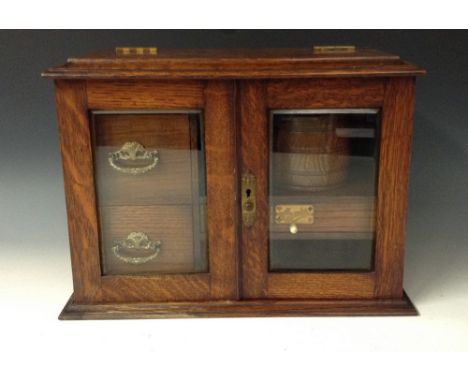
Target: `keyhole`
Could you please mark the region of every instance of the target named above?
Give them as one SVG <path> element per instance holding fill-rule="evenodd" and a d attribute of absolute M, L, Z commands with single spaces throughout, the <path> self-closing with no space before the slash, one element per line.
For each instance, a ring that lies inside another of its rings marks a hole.
<path fill-rule="evenodd" d="M 247 198 L 250 198 L 251 193 L 251 189 L 246 189 L 246 194 Z"/>

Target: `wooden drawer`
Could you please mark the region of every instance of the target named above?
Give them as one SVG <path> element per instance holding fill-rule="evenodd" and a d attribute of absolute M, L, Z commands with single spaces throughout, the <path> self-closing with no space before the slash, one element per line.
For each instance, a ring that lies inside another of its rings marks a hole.
<path fill-rule="evenodd" d="M 318 238 L 341 239 L 363 239 L 372 238 L 375 224 L 374 197 L 344 196 L 325 197 L 283 198 L 276 198 L 270 212 L 270 230 L 273 239 L 311 239 Z M 296 224 L 297 232 L 291 233 L 291 224 Z"/>
<path fill-rule="evenodd" d="M 197 116 L 193 114 L 94 114 L 95 162 L 97 191 L 100 205 L 157 204 L 161 203 L 182 204 L 191 204 L 193 188 L 197 183 L 197 164 L 198 146 L 196 130 L 193 125 L 197 123 Z"/>
<path fill-rule="evenodd" d="M 193 230 L 198 228 L 193 224 L 193 211 L 191 206 L 161 206 L 131 206 L 105 207 L 101 208 L 101 246 L 103 274 L 134 274 L 157 273 L 188 273 L 202 270 L 205 266 L 200 254 L 200 244 L 199 235 Z"/>

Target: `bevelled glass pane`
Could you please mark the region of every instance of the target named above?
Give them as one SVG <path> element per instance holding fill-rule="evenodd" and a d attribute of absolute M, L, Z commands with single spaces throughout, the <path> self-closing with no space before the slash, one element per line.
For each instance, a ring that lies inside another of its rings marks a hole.
<path fill-rule="evenodd" d="M 92 116 L 93 126 L 95 172 L 101 241 L 101 262 L 103 275 L 119 274 L 190 273 L 208 271 L 206 217 L 205 211 L 206 195 L 205 164 L 201 112 L 94 112 Z"/>
<path fill-rule="evenodd" d="M 375 247 L 375 209 L 379 150 L 379 118 L 378 109 L 346 109 L 318 110 L 277 110 L 270 113 L 270 171 L 269 175 L 270 215 L 269 265 L 271 271 L 372 270 Z"/>

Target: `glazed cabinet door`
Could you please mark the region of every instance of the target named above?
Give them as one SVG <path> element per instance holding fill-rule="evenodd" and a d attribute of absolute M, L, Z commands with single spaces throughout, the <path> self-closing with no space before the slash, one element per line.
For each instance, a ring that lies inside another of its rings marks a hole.
<path fill-rule="evenodd" d="M 234 83 L 206 81 L 143 81 L 133 82 L 111 81 L 57 81 L 56 86 L 64 165 L 75 289 L 74 299 L 76 303 L 184 301 L 227 299 L 237 299 L 235 238 L 236 228 L 236 172 L 234 110 Z"/>
<path fill-rule="evenodd" d="M 347 79 L 242 81 L 239 91 L 242 169 L 241 206 L 243 220 L 242 231 L 242 297 L 247 298 L 344 298 L 402 298 L 403 248 L 413 100 L 413 79 L 398 79 Z"/>

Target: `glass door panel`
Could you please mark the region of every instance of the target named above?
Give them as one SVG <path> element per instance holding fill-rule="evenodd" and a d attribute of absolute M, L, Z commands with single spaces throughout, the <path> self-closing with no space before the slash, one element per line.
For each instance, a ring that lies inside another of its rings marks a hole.
<path fill-rule="evenodd" d="M 377 186 L 379 137 L 379 109 L 311 109 L 307 110 L 274 110 L 270 112 L 269 149 L 270 153 L 269 184 L 269 272 L 346 270 L 369 271 L 373 270 L 375 245 L 375 206 Z"/>
<path fill-rule="evenodd" d="M 93 126 L 95 171 L 101 238 L 101 267 L 104 275 L 127 275 L 208 272 L 206 216 L 205 212 L 206 190 L 203 128 L 200 111 L 170 112 L 147 111 L 111 112 L 93 112 Z"/>

